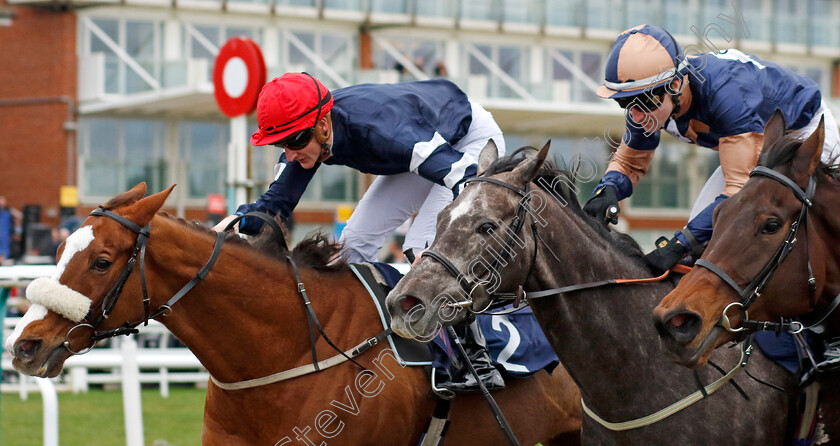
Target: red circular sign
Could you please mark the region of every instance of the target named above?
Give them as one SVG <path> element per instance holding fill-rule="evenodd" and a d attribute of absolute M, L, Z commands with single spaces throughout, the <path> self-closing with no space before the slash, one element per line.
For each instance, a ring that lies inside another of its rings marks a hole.
<path fill-rule="evenodd" d="M 222 112 L 229 117 L 235 117 L 251 113 L 256 107 L 259 93 L 266 81 L 266 66 L 261 52 L 257 44 L 250 39 L 238 37 L 228 40 L 220 50 L 214 64 L 213 74 L 214 96 Z"/>

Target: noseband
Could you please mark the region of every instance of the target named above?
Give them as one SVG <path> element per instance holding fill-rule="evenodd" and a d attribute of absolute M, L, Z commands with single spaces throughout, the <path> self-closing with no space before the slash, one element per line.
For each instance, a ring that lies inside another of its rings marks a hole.
<path fill-rule="evenodd" d="M 763 166 L 758 166 L 750 173 L 750 177 L 757 176 L 763 176 L 776 180 L 791 190 L 802 204 L 799 214 L 792 224 L 783 242 L 779 247 L 776 252 L 748 285 L 742 289 L 737 284 L 723 269 L 711 262 L 702 258 L 696 261 L 695 265 L 704 267 L 716 275 L 738 293 L 741 301 L 731 303 L 724 308 L 721 318 L 721 325 L 728 331 L 733 332 L 766 330 L 785 331 L 793 333 L 798 333 L 807 328 L 802 322 L 793 320 L 777 322 L 748 320 L 747 310 L 761 294 L 778 267 L 793 249 L 794 244 L 797 240 L 796 235 L 798 230 L 806 220 L 808 210 L 812 205 L 812 201 L 815 194 L 816 180 L 813 174 L 809 179 L 808 185 L 804 191 L 789 178 L 778 172 Z M 739 328 L 732 327 L 728 315 L 729 309 L 733 307 L 739 307 L 743 317 Z M 807 263 L 809 291 L 813 302 L 816 294 L 816 283 L 809 257 Z M 822 322 L 822 317 L 817 323 Z"/>

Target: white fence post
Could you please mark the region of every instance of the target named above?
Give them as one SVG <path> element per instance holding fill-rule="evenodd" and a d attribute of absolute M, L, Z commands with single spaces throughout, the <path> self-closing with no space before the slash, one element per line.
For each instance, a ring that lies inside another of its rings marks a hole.
<path fill-rule="evenodd" d="M 43 403 L 43 442 L 44 446 L 58 446 L 58 404 L 56 390 L 52 381 L 47 378 L 34 378 L 41 392 Z"/>
<path fill-rule="evenodd" d="M 126 436 L 126 446 L 144 446 L 143 432 L 142 409 L 140 390 L 140 376 L 137 358 L 137 344 L 133 337 L 129 337 L 121 341 L 121 352 L 123 357 L 122 372 L 122 386 Z"/>

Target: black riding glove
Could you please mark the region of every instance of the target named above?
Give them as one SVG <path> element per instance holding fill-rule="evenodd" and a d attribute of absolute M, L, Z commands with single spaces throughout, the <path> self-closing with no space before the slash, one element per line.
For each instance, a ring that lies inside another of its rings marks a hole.
<path fill-rule="evenodd" d="M 655 274 L 660 275 L 674 266 L 680 261 L 687 252 L 686 247 L 675 237 L 670 240 L 665 239 L 665 237 L 662 237 L 656 242 L 657 248 L 644 256 L 644 260 Z"/>
<path fill-rule="evenodd" d="M 616 189 L 611 186 L 606 186 L 596 191 L 593 197 L 588 200 L 583 209 L 588 214 L 594 217 L 605 224 L 611 223 L 618 224 L 618 218 L 619 208 Z"/>

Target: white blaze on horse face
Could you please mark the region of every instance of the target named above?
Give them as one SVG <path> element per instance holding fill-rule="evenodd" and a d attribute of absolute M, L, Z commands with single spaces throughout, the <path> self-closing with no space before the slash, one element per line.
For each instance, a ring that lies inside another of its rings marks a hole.
<path fill-rule="evenodd" d="M 450 218 L 449 223 L 450 225 L 457 219 L 462 216 L 467 214 L 471 210 L 479 206 L 484 206 L 483 200 L 478 200 L 478 203 L 474 203 L 475 197 L 471 199 L 466 199 L 471 197 L 463 197 L 460 202 L 450 213 Z"/>
<path fill-rule="evenodd" d="M 42 320 L 47 314 L 47 308 L 41 305 L 33 304 L 17 324 L 15 329 L 11 336 L 5 340 L 4 349 L 9 352 L 13 352 L 14 345 L 28 324 L 35 321 Z"/>
<path fill-rule="evenodd" d="M 78 229 L 65 240 L 65 247 L 60 260 L 58 262 L 53 278 L 59 280 L 67 265 L 76 253 L 80 252 L 87 248 L 94 239 L 94 237 L 91 224 Z"/>

